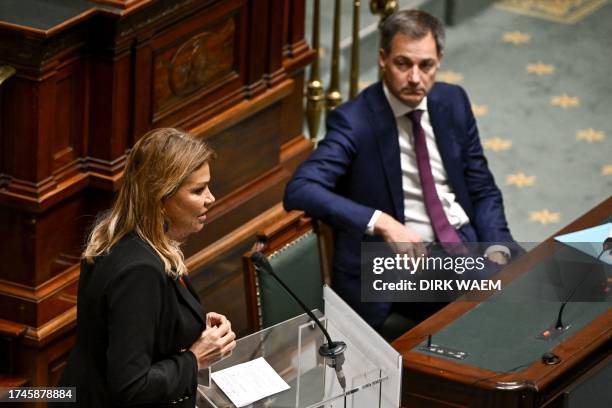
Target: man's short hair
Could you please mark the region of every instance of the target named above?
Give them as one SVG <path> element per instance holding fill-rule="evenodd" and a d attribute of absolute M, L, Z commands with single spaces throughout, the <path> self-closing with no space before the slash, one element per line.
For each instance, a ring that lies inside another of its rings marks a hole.
<path fill-rule="evenodd" d="M 445 41 L 445 33 L 444 28 L 439 19 L 421 10 L 411 9 L 413 10 L 402 10 L 395 13 L 390 16 L 385 20 L 381 29 L 381 47 L 387 55 L 390 52 L 392 39 L 397 33 L 401 33 L 413 39 L 421 39 L 431 32 L 435 41 L 438 55 L 442 55 Z"/>

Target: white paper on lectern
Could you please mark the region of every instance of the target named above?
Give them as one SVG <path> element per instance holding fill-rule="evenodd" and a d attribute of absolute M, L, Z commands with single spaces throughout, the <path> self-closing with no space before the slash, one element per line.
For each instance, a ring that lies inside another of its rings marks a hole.
<path fill-rule="evenodd" d="M 233 403 L 238 407 L 242 407 L 269 396 L 291 388 L 267 362 L 262 356 L 254 360 L 240 364 L 218 371 L 212 373 L 211 378 Z"/>

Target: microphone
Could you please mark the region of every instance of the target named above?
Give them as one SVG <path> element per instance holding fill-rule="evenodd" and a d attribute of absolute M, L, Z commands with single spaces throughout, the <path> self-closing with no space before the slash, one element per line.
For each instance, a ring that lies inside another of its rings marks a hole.
<path fill-rule="evenodd" d="M 347 347 L 346 343 L 339 341 L 332 341 L 331 337 L 319 320 L 297 296 L 280 278 L 274 271 L 267 258 L 261 252 L 257 251 L 251 255 L 251 260 L 258 271 L 264 271 L 272 276 L 289 294 L 300 306 L 317 325 L 327 340 L 327 343 L 322 344 L 319 350 L 319 354 L 326 359 L 328 366 L 334 368 L 339 383 L 344 391 L 346 388 L 346 380 L 342 368 L 345 361 L 344 352 Z"/>
<path fill-rule="evenodd" d="M 569 325 L 564 325 L 562 317 L 565 306 L 570 302 L 576 292 L 578 288 L 580 288 L 585 281 L 589 275 L 584 273 L 584 277 L 580 281 L 573 289 L 570 293 L 562 303 L 559 310 L 557 319 L 555 323 L 550 327 L 546 329 L 537 336 L 537 338 L 547 340 L 558 337 L 562 333 L 568 329 L 569 329 Z M 605 251 L 609 249 L 606 247 L 606 243 L 609 239 L 610 248 L 612 248 L 612 238 L 609 238 L 604 241 L 603 249 L 596 258 L 598 262 Z"/>

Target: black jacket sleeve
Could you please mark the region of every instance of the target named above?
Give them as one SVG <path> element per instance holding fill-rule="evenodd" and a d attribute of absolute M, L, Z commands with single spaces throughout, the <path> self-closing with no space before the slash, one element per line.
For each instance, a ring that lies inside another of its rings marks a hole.
<path fill-rule="evenodd" d="M 188 351 L 178 352 L 169 356 L 154 356 L 160 336 L 162 316 L 164 312 L 164 300 L 171 282 L 162 271 L 148 264 L 136 264 L 124 268 L 110 284 L 106 292 L 108 315 L 107 379 L 112 398 L 118 403 L 140 403 L 170 401 L 188 395 L 193 395 L 197 386 L 197 364 L 194 354 Z"/>

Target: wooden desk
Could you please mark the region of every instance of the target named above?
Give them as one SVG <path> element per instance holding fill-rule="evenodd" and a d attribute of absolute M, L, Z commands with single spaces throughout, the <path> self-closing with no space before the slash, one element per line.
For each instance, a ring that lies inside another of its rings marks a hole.
<path fill-rule="evenodd" d="M 469 359 L 462 362 L 420 352 L 414 349 L 423 343 L 428 334 L 432 334 L 435 344 L 436 334 L 465 319 L 470 313 L 483 313 L 483 309 L 492 307 L 489 303 L 477 308 L 478 302 L 454 302 L 392 343 L 395 348 L 403 355 L 404 363 L 402 394 L 402 407 L 457 407 L 461 406 L 478 407 L 567 407 L 568 390 L 597 371 L 609 374 L 611 365 L 612 310 L 609 303 L 591 303 L 584 307 L 597 308 L 594 317 L 558 344 L 550 342 L 551 350 L 561 358 L 559 365 L 544 365 L 539 358 L 516 357 L 516 365 L 500 371 L 489 370 L 470 364 Z M 514 279 L 527 273 L 535 262 L 542 261 L 566 246 L 555 242 L 550 238 L 511 265 L 502 272 L 504 278 Z M 605 222 L 612 214 L 612 201 L 611 197 L 563 229 L 558 234 L 575 231 Z M 527 316 L 510 316 L 506 332 L 499 333 L 500 341 L 495 346 L 503 345 L 504 337 L 517 328 L 512 326 Z M 546 347 L 546 343 L 535 339 L 535 333 L 532 338 L 538 348 Z M 484 333 L 490 326 L 483 322 L 482 329 Z M 460 328 L 455 327 L 455 333 L 461 333 Z"/>

